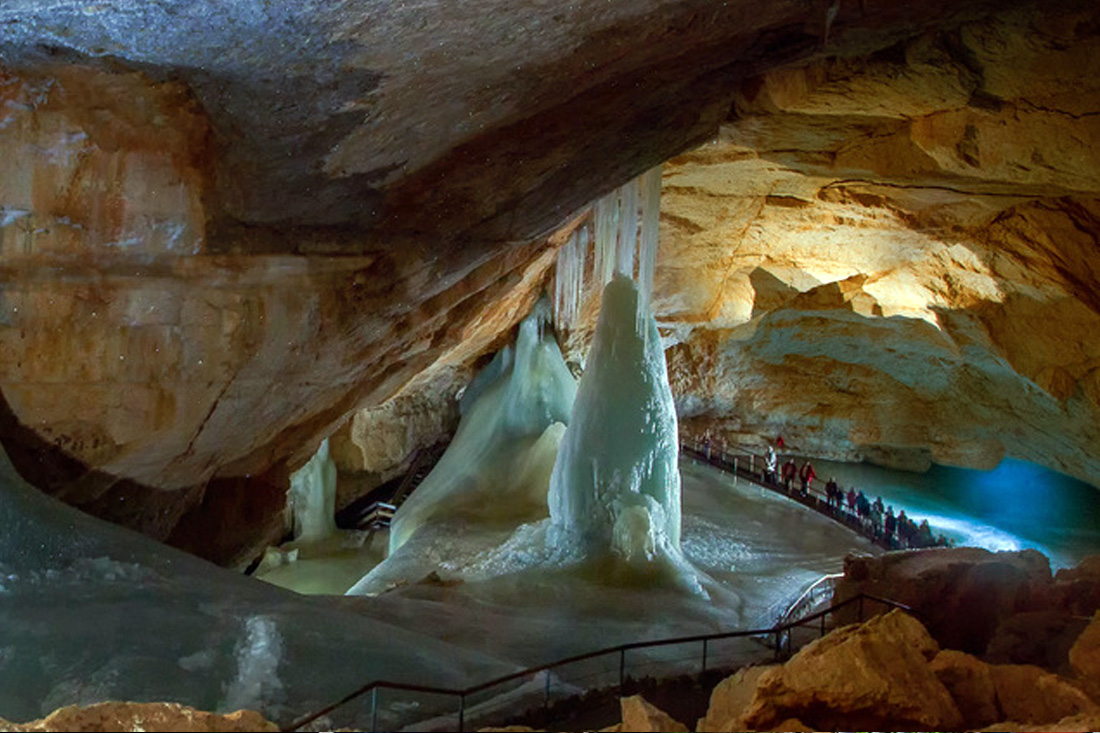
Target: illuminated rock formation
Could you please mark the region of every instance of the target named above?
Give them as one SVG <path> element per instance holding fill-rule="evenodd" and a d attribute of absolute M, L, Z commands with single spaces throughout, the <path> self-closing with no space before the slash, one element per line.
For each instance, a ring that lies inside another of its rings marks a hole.
<path fill-rule="evenodd" d="M 281 488 L 312 447 L 355 414 L 417 393 L 408 410 L 429 410 L 462 387 L 476 358 L 497 348 L 547 284 L 555 255 L 594 200 L 661 161 L 704 143 L 667 165 L 655 301 L 683 430 L 752 445 L 780 431 L 805 452 L 919 468 L 931 461 L 987 467 L 1008 453 L 1092 480 L 1097 474 L 1100 359 L 1089 337 L 1097 327 L 1098 45 L 1091 3 L 1072 1 L 1051 8 L 1028 2 L 840 3 L 835 9 L 792 3 L 645 2 L 596 9 L 558 1 L 522 13 L 505 2 L 376 10 L 366 2 L 258 10 L 168 2 L 131 14 L 113 3 L 42 4 L 19 0 L 3 7 L 0 226 L 5 285 L 0 303 L 0 376 L 4 444 L 34 483 L 78 506 L 226 562 L 239 564 L 281 528 Z M 446 434 L 441 421 L 412 419 L 402 440 L 364 450 L 363 430 L 333 444 L 338 463 L 384 480 L 408 464 L 408 452 Z M 589 307 L 570 336 L 566 357 L 581 363 L 596 312 Z M 206 536 L 217 525 L 241 534 L 231 541 Z"/>

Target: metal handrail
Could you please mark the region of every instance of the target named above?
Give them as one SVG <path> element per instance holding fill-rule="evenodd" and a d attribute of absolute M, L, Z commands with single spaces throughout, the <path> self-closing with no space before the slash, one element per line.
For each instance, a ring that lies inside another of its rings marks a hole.
<path fill-rule="evenodd" d="M 459 698 L 458 719 L 459 731 L 464 729 L 465 700 L 469 696 L 500 685 L 577 662 L 614 654 L 620 654 L 620 688 L 624 682 L 624 654 L 631 650 L 697 642 L 704 642 L 703 666 L 705 672 L 707 642 L 738 637 L 774 637 L 776 642 L 775 653 L 777 660 L 782 652 L 782 634 L 787 633 L 787 652 L 791 650 L 791 630 L 820 619 L 822 634 L 825 628 L 825 617 L 858 602 L 859 617 L 862 622 L 865 599 L 913 614 L 913 608 L 899 602 L 864 593 L 859 594 L 804 618 L 775 625 L 769 628 L 703 634 L 650 641 L 632 642 L 572 656 L 539 666 L 529 668 L 462 689 L 453 689 L 385 681 L 372 681 L 324 708 L 296 720 L 279 730 L 295 731 L 352 701 L 369 693 L 377 693 L 378 688 L 452 696 Z"/>
<path fill-rule="evenodd" d="M 840 578 L 844 577 L 843 573 L 825 574 L 817 579 L 800 594 L 798 598 L 792 603 L 788 607 L 778 618 L 777 624 L 787 623 L 796 620 L 796 615 L 802 606 L 808 602 L 812 603 L 819 590 L 824 586 L 833 584 Z"/>

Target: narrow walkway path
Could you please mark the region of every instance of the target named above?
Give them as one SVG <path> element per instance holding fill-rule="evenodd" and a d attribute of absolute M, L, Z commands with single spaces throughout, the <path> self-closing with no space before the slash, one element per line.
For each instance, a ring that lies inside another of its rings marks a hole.
<path fill-rule="evenodd" d="M 829 505 L 824 491 L 811 487 L 807 494 L 803 495 L 796 484 L 789 493 L 782 484 L 764 481 L 765 458 L 746 452 L 730 452 L 699 444 L 681 444 L 682 453 L 734 476 L 735 481 L 746 480 L 756 485 L 782 495 L 840 523 L 884 549 L 891 550 L 901 549 L 896 538 L 888 538 L 879 530 L 866 524 L 855 514 Z"/>

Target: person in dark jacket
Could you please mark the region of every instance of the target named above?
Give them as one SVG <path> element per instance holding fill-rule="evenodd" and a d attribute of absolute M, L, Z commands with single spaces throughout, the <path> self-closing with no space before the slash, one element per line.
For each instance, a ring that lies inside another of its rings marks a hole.
<path fill-rule="evenodd" d="M 797 468 L 793 458 L 789 458 L 782 466 L 782 476 L 783 484 L 787 493 L 791 492 L 793 481 L 797 475 Z"/>
<path fill-rule="evenodd" d="M 832 508 L 840 509 L 841 505 L 841 500 L 842 493 L 834 477 L 830 477 L 829 481 L 826 483 L 827 505 Z"/>
<path fill-rule="evenodd" d="M 897 526 L 897 520 L 894 514 L 892 506 L 888 506 L 884 520 L 884 525 L 885 537 L 887 544 L 893 547 L 895 544 L 894 534 Z"/>

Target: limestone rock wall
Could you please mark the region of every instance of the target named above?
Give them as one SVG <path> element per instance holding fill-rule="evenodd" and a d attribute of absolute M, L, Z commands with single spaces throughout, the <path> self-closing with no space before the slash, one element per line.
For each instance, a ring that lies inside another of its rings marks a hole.
<path fill-rule="evenodd" d="M 1024 9 L 947 34 L 930 34 L 863 59 L 837 59 L 767 74 L 743 85 L 735 116 L 712 142 L 666 165 L 658 301 L 672 346 L 667 355 L 685 429 L 757 446 L 763 438 L 781 434 L 796 451 L 919 469 L 931 462 L 989 469 L 1008 453 L 1093 481 L 1100 475 L 1100 402 L 1097 398 L 1100 355 L 1091 336 L 1100 324 L 1098 286 L 1100 91 L 1093 70 L 1100 48 L 1091 12 L 1082 6 L 1051 14 Z"/>
<path fill-rule="evenodd" d="M 1100 46 L 1093 4 L 1075 0 L 1048 7 L 1025 1 L 840 4 L 836 10 L 797 3 L 648 2 L 617 9 L 548 2 L 524 15 L 489 0 L 455 9 L 432 3 L 379 16 L 363 1 L 250 14 L 235 4 L 206 16 L 172 0 L 139 15 L 84 0 L 61 7 L 17 0 L 0 8 L 0 162 L 0 434 L 32 481 L 79 506 L 186 546 L 209 546 L 203 532 L 233 533 L 235 517 L 262 536 L 278 527 L 278 488 L 324 437 L 363 409 L 337 443 L 343 464 L 384 478 L 402 470 L 410 451 L 445 431 L 450 401 L 477 358 L 499 346 L 548 280 L 563 224 L 584 215 L 584 204 L 660 161 L 713 137 L 667 165 L 656 301 L 684 430 L 752 443 L 781 431 L 796 450 L 919 467 L 931 461 L 986 467 L 1013 453 L 1094 481 L 1099 474 L 1100 353 L 1096 350 L 1100 159 Z M 571 354 L 582 361 L 587 326 L 570 335 Z M 238 541 L 218 556 L 240 558 Z"/>
<path fill-rule="evenodd" d="M 0 178 L 0 272 L 0 384 L 5 442 L 23 472 L 41 487 L 91 511 L 166 539 L 184 513 L 233 504 L 211 496 L 258 476 L 275 485 L 360 403 L 381 403 L 426 371 L 451 369 L 476 357 L 528 311 L 554 253 L 544 241 L 508 247 L 472 247 L 440 253 L 418 246 L 397 251 L 366 247 L 356 256 L 213 253 L 210 246 L 209 218 L 211 129 L 202 110 L 180 84 L 155 82 L 144 75 L 65 65 L 49 72 L 3 77 L 0 146 L 6 174 Z M 254 492 L 265 508 L 253 522 L 282 510 L 267 490 Z M 334 243 L 351 234 L 331 233 Z"/>

